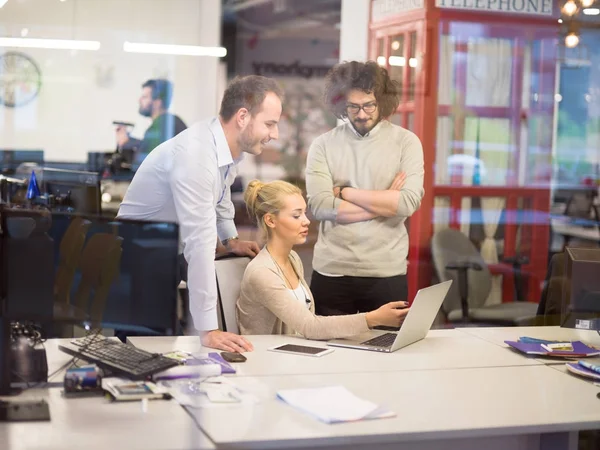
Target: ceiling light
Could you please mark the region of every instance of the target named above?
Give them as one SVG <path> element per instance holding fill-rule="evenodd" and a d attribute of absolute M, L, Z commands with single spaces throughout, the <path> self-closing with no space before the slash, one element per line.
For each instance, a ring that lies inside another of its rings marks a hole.
<path fill-rule="evenodd" d="M 563 20 L 562 19 L 558 19 L 558 23 L 561 24 L 563 23 Z"/>
<path fill-rule="evenodd" d="M 592 16 L 599 15 L 600 13 L 600 9 L 598 8 L 585 8 L 587 9 L 583 9 L 583 14 L 586 15 Z"/>
<path fill-rule="evenodd" d="M 391 47 L 394 50 L 398 50 L 400 47 L 400 42 L 396 40 L 392 42 Z"/>
<path fill-rule="evenodd" d="M 28 30 L 29 32 L 28 28 L 22 28 L 21 33 L 20 32 L 21 37 L 26 37 L 28 34 Z"/>
<path fill-rule="evenodd" d="M 580 0 L 581 5 L 583 8 L 587 8 L 593 5 L 595 1 L 596 0 Z"/>
<path fill-rule="evenodd" d="M 385 67 L 386 65 L 386 58 L 384 56 L 381 56 L 377 57 L 377 64 L 380 66 Z"/>
<path fill-rule="evenodd" d="M 1 8 L 6 4 L 8 0 L 0 0 L 0 8 Z"/>
<path fill-rule="evenodd" d="M 576 3 L 572 0 L 568 0 L 564 5 L 562 9 L 564 14 L 568 16 L 572 16 L 573 15 L 577 12 L 578 8 Z"/>
<path fill-rule="evenodd" d="M 416 68 L 418 64 L 417 58 L 410 58 L 409 61 L 409 67 L 414 68 Z"/>
<path fill-rule="evenodd" d="M 123 45 L 123 50 L 126 52 L 140 53 L 165 54 L 191 56 L 200 56 L 223 57 L 227 55 L 227 50 L 223 47 L 209 47 L 186 45 L 173 45 L 161 44 L 139 43 L 134 43 L 125 41 Z"/>
<path fill-rule="evenodd" d="M 31 48 L 54 49 L 81 50 L 89 50 L 94 51 L 100 49 L 101 44 L 97 41 L 69 40 L 59 39 L 42 39 L 20 38 L 16 38 L 0 37 L 0 47 Z"/>
<path fill-rule="evenodd" d="M 569 48 L 573 48 L 577 46 L 579 43 L 579 37 L 576 33 L 572 32 L 565 37 L 565 46 Z"/>

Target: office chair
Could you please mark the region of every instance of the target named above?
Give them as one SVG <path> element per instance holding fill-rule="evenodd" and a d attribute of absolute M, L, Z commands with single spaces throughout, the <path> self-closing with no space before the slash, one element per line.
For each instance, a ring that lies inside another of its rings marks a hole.
<path fill-rule="evenodd" d="M 566 292 L 570 291 L 569 281 L 565 273 L 566 257 L 565 252 L 560 252 L 553 255 L 550 261 L 540 300 L 538 307 L 535 325 L 546 326 L 561 326 L 561 321 L 563 291 Z"/>
<path fill-rule="evenodd" d="M 91 222 L 80 217 L 73 217 L 61 240 L 59 248 L 59 262 L 56 273 L 54 289 L 55 302 L 66 305 L 70 303 L 70 293 L 75 274 L 85 242 L 87 232 L 91 224 Z"/>
<path fill-rule="evenodd" d="M 528 323 L 535 317 L 538 305 L 532 302 L 519 301 L 494 305 L 484 305 L 492 287 L 492 276 L 480 253 L 470 240 L 462 232 L 452 229 L 446 229 L 435 233 L 432 239 L 431 248 L 436 272 L 440 281 L 454 280 L 442 307 L 448 321 L 452 323 L 483 323 L 503 325 L 520 325 Z"/>
<path fill-rule="evenodd" d="M 79 309 L 87 313 L 93 321 L 101 321 L 103 316 L 108 295 L 112 282 L 118 274 L 121 260 L 123 238 L 110 233 L 97 233 L 92 236 L 87 243 L 81 255 L 79 267 L 81 274 L 81 279 L 76 292 L 74 304 Z"/>
<path fill-rule="evenodd" d="M 600 212 L 594 202 L 595 196 L 593 192 L 576 192 L 568 199 L 565 210 L 564 215 L 574 219 L 575 224 L 579 224 L 585 228 L 589 228 L 596 227 L 600 232 Z M 568 235 L 564 235 L 564 247 L 570 246 L 570 242 L 573 237 Z"/>
<path fill-rule="evenodd" d="M 215 260 L 215 264 L 218 294 L 218 315 L 220 323 L 220 328 L 224 331 L 239 334 L 239 330 L 236 317 L 236 304 L 240 294 L 241 284 L 245 270 L 250 261 L 250 257 L 239 257 L 230 253 L 218 256 Z"/>

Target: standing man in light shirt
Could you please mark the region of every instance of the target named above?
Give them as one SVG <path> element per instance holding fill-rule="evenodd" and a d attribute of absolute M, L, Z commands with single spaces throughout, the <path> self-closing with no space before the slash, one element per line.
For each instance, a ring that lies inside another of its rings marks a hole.
<path fill-rule="evenodd" d="M 407 300 L 408 292 L 406 274 L 409 243 L 405 222 L 419 207 L 424 193 L 423 185 L 424 167 L 422 144 L 415 134 L 386 120 L 397 110 L 402 89 L 397 82 L 391 80 L 386 70 L 373 62 L 364 63 L 352 61 L 336 65 L 327 75 L 324 99 L 326 104 L 336 117 L 347 121 L 317 138 L 310 147 L 307 161 L 306 180 L 309 208 L 320 223 L 318 239 L 314 251 L 311 286 L 318 315 L 340 315 L 373 310 L 391 301 Z"/>
<path fill-rule="evenodd" d="M 230 196 L 230 187 L 236 177 L 236 166 L 244 152 L 259 156 L 270 139 L 278 139 L 278 124 L 282 110 L 283 90 L 273 79 L 253 75 L 234 79 L 226 89 L 218 116 L 195 124 L 178 135 L 162 144 L 149 154 L 135 174 L 119 210 L 118 218 L 169 221 L 177 222 L 180 227 L 180 239 L 184 248 L 183 255 L 188 265 L 187 283 L 190 295 L 190 311 L 195 327 L 199 332 L 203 345 L 232 352 L 252 351 L 251 343 L 239 335 L 218 330 L 217 308 L 217 293 L 214 261 L 216 248 L 222 244 L 237 255 L 254 257 L 260 250 L 255 242 L 238 240 L 234 220 L 234 208 Z"/>

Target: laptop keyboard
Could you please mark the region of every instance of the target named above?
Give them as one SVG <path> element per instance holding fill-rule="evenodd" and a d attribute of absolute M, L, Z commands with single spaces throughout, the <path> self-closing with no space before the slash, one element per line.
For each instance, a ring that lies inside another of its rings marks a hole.
<path fill-rule="evenodd" d="M 387 333 L 368 340 L 361 343 L 363 345 L 375 346 L 380 347 L 391 347 L 395 340 L 397 335 L 396 333 Z"/>

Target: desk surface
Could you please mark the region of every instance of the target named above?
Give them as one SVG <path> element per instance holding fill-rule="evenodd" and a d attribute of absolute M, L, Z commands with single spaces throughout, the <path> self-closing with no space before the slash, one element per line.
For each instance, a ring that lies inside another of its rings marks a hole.
<path fill-rule="evenodd" d="M 565 236 L 577 237 L 576 238 L 594 241 L 600 241 L 600 230 L 599 226 L 595 226 L 585 227 L 568 222 L 570 220 L 565 216 L 560 217 L 551 217 L 551 223 L 552 231 Z"/>
<path fill-rule="evenodd" d="M 147 411 L 142 411 L 141 402 L 111 403 L 100 397 L 72 399 L 63 398 L 59 389 L 29 389 L 23 396 L 46 398 L 50 405 L 52 422 L 0 424 L 0 449 L 70 449 L 74 442 L 85 442 L 84 448 L 194 449 L 215 448 L 210 438 L 219 446 L 266 448 L 345 446 L 353 449 L 381 447 L 398 449 L 401 441 L 405 448 L 427 450 L 438 448 L 499 450 L 540 448 L 540 433 L 567 433 L 573 430 L 600 428 L 600 413 L 596 386 L 565 373 L 557 366 L 548 366 L 510 351 L 478 336 L 480 329 L 435 330 L 424 340 L 391 354 L 338 348 L 321 359 L 270 352 L 265 348 L 294 339 L 283 336 L 252 336 L 256 351 L 248 355 L 248 362 L 237 366 L 240 372 L 230 380 L 259 398 L 259 403 L 220 405 L 196 410 L 193 419 L 174 401 L 149 401 Z M 326 425 L 278 400 L 275 394 L 279 389 L 323 386 L 342 385 L 358 396 L 389 407 L 399 415 L 395 418 L 336 425 Z M 201 349 L 197 336 L 173 338 L 130 338 L 136 345 L 157 352 L 178 349 L 196 351 Z M 47 342 L 50 371 L 55 370 L 71 358 L 57 349 L 60 339 Z M 519 335 L 533 335 L 529 329 L 512 329 Z M 320 346 L 325 343 L 300 340 Z M 201 424 L 202 432 L 196 427 L 194 419 Z M 54 381 L 63 380 L 58 374 Z"/>
<path fill-rule="evenodd" d="M 559 432 L 600 427 L 599 401 L 596 397 L 597 388 L 542 365 L 537 366 L 450 370 L 413 371 L 377 374 L 359 373 L 328 375 L 307 375 L 300 377 L 242 377 L 235 380 L 236 385 L 259 396 L 262 400 L 259 404 L 213 409 L 199 418 L 204 430 L 217 445 L 237 445 L 249 448 L 271 448 L 304 447 L 341 444 L 350 441 L 354 444 L 372 445 L 376 443 L 504 436 L 537 432 Z M 398 414 L 395 418 L 332 425 L 327 425 L 275 398 L 279 389 L 343 385 L 357 396 L 389 407 Z"/>
<path fill-rule="evenodd" d="M 33 398 L 38 399 L 43 398 L 49 403 L 51 422 L 0 423 L 0 448 L 14 450 L 32 450 L 36 449 L 53 450 L 61 450 L 73 448 L 98 449 L 167 449 L 171 450 L 186 449 L 214 448 L 213 444 L 196 426 L 194 422 L 174 400 L 169 401 L 157 400 L 148 402 L 147 412 L 143 412 L 140 401 L 113 403 L 102 397 L 67 399 L 63 398 L 59 388 L 30 390 L 14 399 Z"/>
<path fill-rule="evenodd" d="M 66 399 L 62 395 L 62 382 L 65 370 L 61 370 L 48 381 L 55 386 L 49 389 L 30 389 L 19 395 L 7 399 L 17 401 L 25 399 L 44 399 L 49 403 L 51 422 L 0 423 L 0 449 L 21 450 L 62 450 L 73 447 L 77 441 L 81 448 L 94 450 L 115 449 L 211 449 L 215 446 L 197 427 L 191 417 L 173 400 L 169 401 L 157 400 L 148 402 L 147 410 L 143 412 L 140 401 L 112 403 L 103 397 L 95 397 Z M 45 343 L 50 375 L 70 361 L 72 357 L 58 349 L 59 343 L 71 341 L 69 339 L 52 339 Z"/>
<path fill-rule="evenodd" d="M 587 344 L 600 347 L 600 336 L 596 331 L 584 330 L 580 330 L 555 326 L 547 326 L 543 327 L 510 327 L 470 328 L 468 327 L 457 329 L 466 334 L 472 335 L 501 347 L 508 348 L 508 345 L 503 342 L 507 340 L 516 341 L 521 337 L 526 336 L 539 339 L 572 341 L 579 340 Z M 564 360 L 559 360 L 551 358 L 536 358 L 536 360 L 545 364 L 564 364 Z"/>
<path fill-rule="evenodd" d="M 253 343 L 255 350 L 246 354 L 247 362 L 235 365 L 238 376 L 326 374 L 366 372 L 393 372 L 423 370 L 456 369 L 484 367 L 525 366 L 540 364 L 537 360 L 512 352 L 472 335 L 455 330 L 432 330 L 425 339 L 390 354 L 353 349 L 335 348 L 334 352 L 319 358 L 266 351 L 271 347 L 282 344 L 289 343 L 326 347 L 325 342 L 311 341 L 296 337 L 284 336 L 245 336 Z M 153 352 L 163 353 L 174 350 L 190 351 L 194 353 L 216 351 L 201 346 L 197 336 L 184 337 L 131 337 L 127 340 L 137 347 Z"/>

